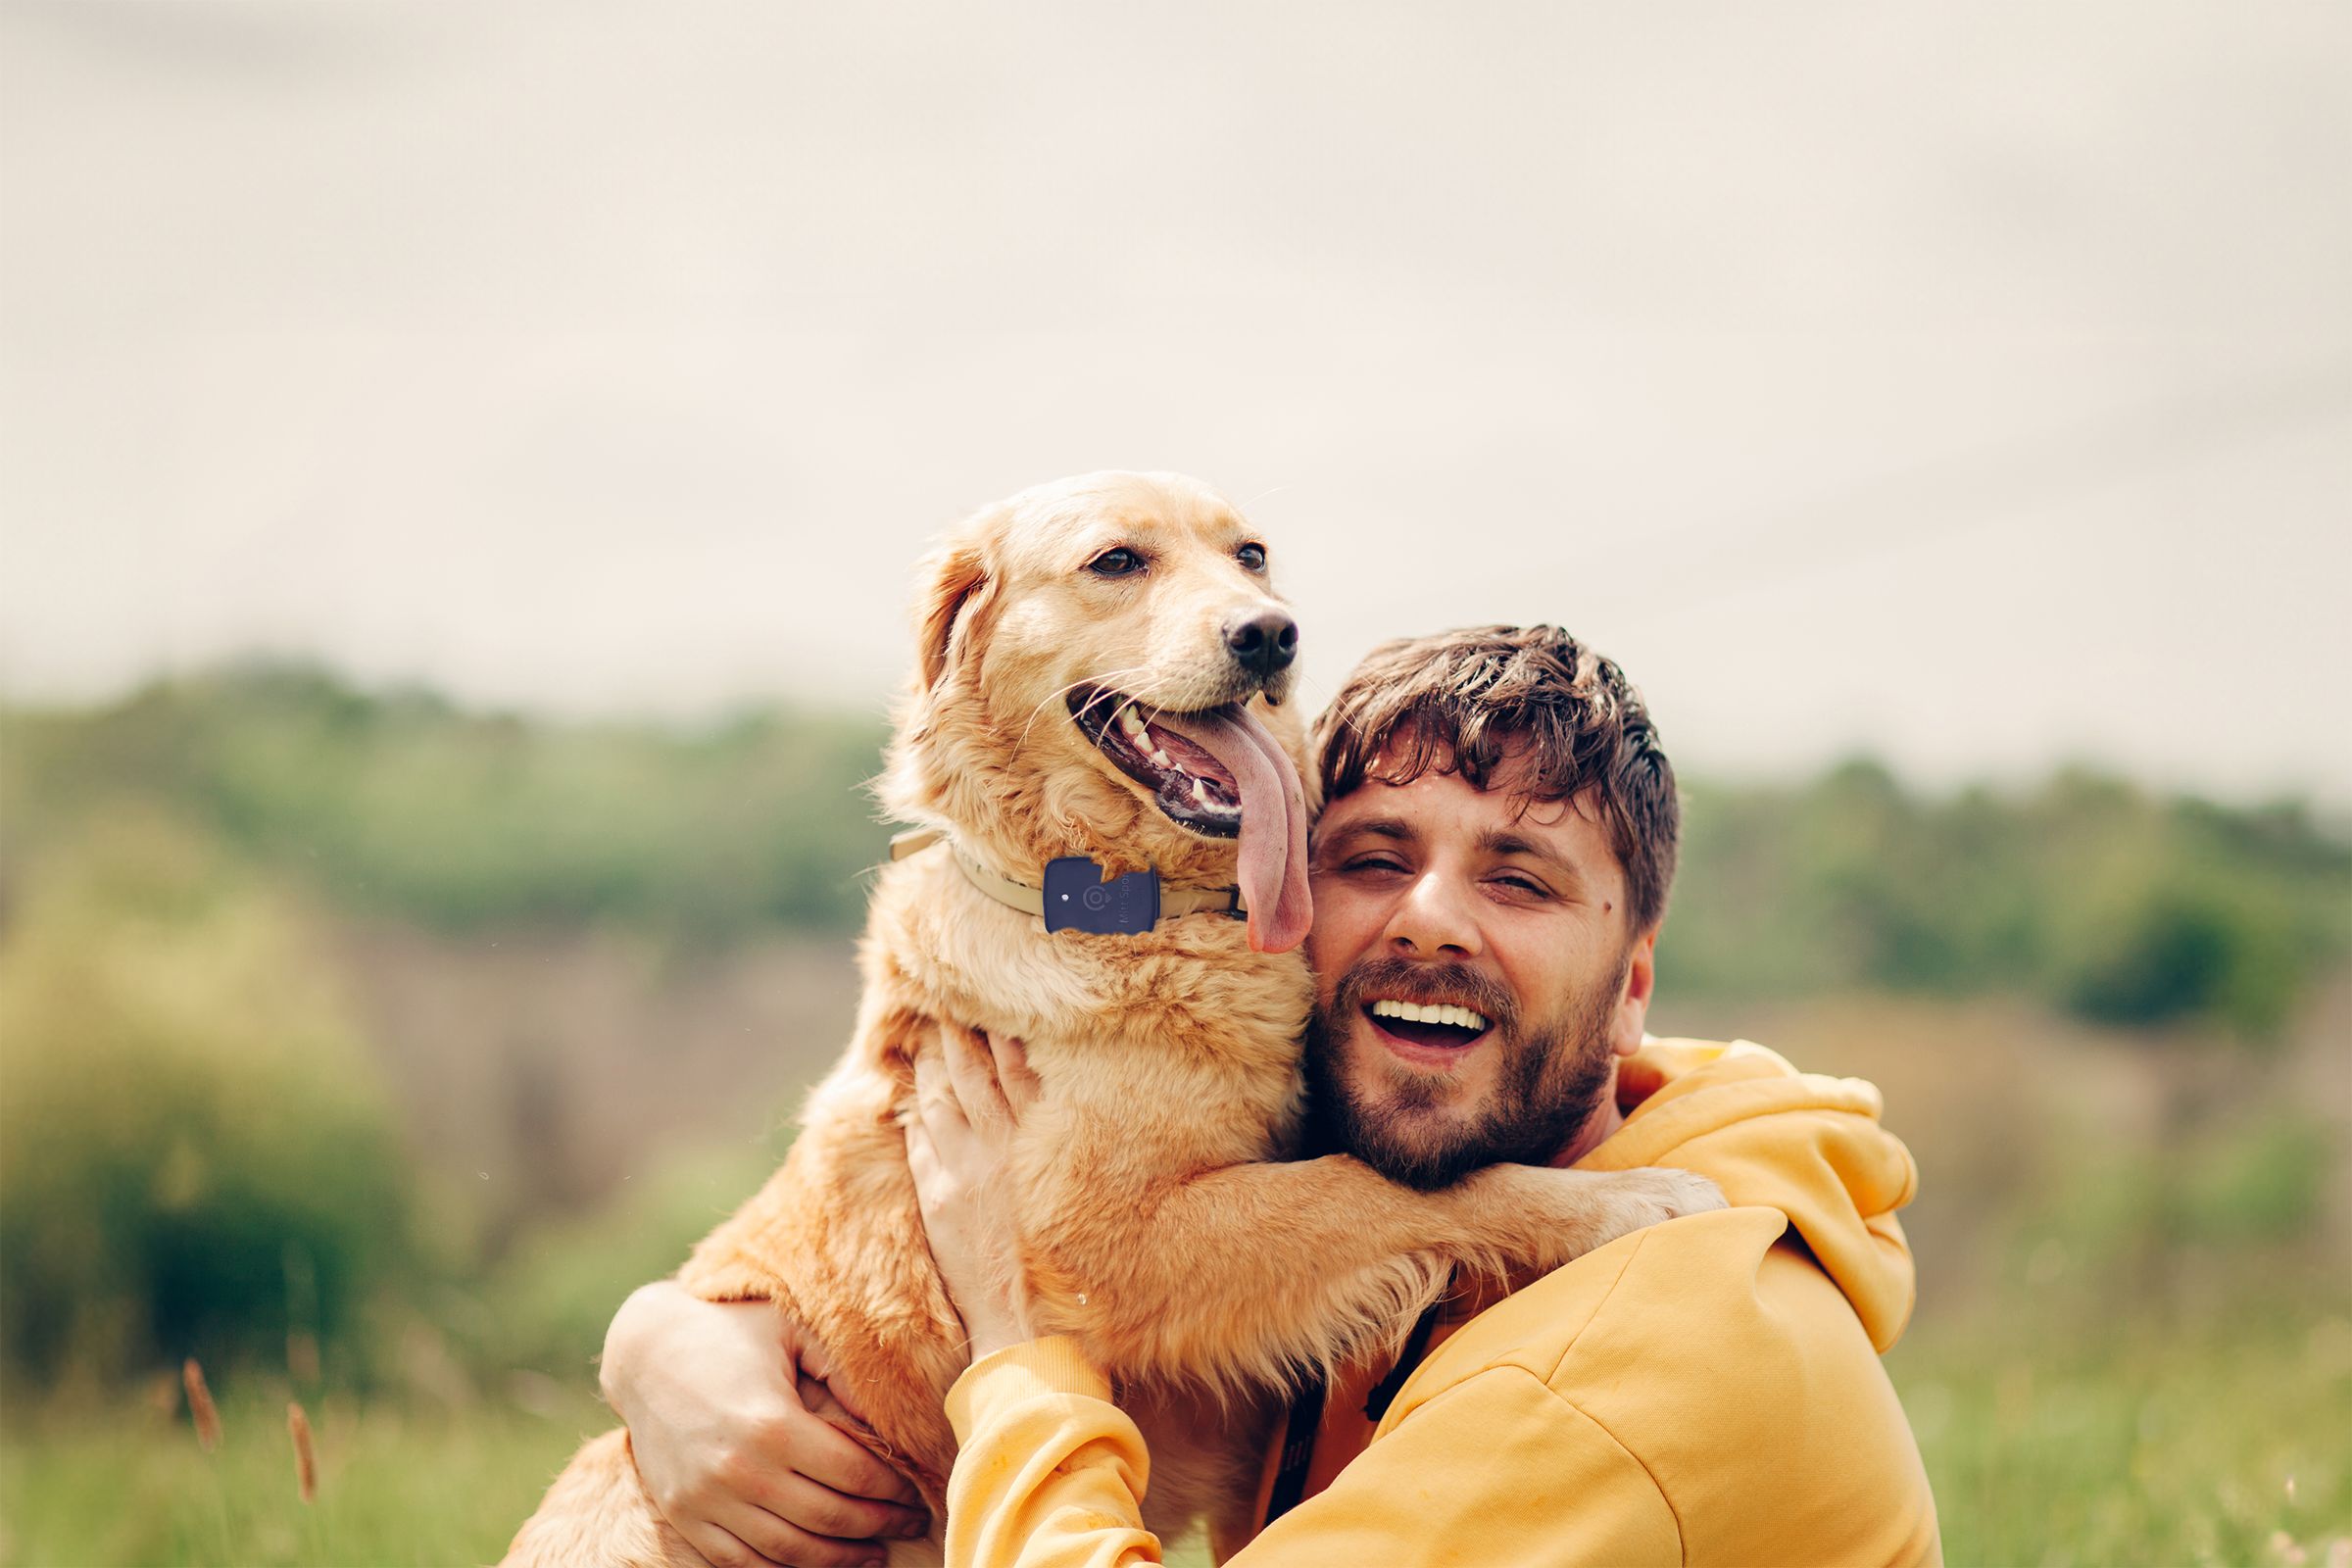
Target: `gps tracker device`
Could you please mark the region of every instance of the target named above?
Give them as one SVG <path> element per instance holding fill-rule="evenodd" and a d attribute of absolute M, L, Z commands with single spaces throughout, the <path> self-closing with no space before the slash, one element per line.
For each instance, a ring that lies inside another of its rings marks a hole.
<path fill-rule="evenodd" d="M 1044 873 L 1044 920 L 1048 933 L 1068 928 L 1097 934 L 1136 934 L 1152 930 L 1159 914 L 1159 880 L 1154 870 L 1129 871 L 1105 883 L 1099 865 L 1087 857 L 1063 857 L 1048 861 Z"/>

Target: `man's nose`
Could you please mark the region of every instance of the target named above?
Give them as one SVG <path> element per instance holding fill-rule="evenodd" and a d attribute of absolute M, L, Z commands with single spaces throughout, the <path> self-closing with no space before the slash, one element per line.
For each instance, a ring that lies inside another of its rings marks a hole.
<path fill-rule="evenodd" d="M 1483 942 L 1473 907 L 1456 879 L 1435 870 L 1424 870 L 1404 892 L 1393 913 L 1386 934 L 1393 948 L 1402 956 L 1428 958 L 1442 956 L 1475 956 L 1483 952 Z"/>
<path fill-rule="evenodd" d="M 1228 647 L 1237 662 L 1261 681 L 1269 679 L 1294 662 L 1298 641 L 1298 627 L 1294 618 L 1280 610 L 1270 610 L 1233 616 L 1222 628 Z"/>

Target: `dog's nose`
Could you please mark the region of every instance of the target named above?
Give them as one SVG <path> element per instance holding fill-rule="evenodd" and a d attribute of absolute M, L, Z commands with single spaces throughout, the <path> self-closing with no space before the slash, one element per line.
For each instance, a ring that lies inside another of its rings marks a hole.
<path fill-rule="evenodd" d="M 1237 661 L 1260 679 L 1267 679 L 1288 666 L 1295 659 L 1298 640 L 1297 622 L 1286 612 L 1270 610 L 1256 613 L 1237 616 L 1226 623 L 1224 630 L 1227 643 Z"/>

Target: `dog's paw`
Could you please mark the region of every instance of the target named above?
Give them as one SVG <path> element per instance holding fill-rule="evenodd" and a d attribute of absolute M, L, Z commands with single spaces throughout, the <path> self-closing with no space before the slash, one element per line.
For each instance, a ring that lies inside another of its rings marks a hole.
<path fill-rule="evenodd" d="M 1729 1205 L 1716 1182 L 1696 1173 L 1673 1167 L 1643 1167 L 1622 1173 L 1625 1194 L 1641 1217 L 1625 1227 L 1628 1231 L 1670 1220 L 1722 1209 Z"/>

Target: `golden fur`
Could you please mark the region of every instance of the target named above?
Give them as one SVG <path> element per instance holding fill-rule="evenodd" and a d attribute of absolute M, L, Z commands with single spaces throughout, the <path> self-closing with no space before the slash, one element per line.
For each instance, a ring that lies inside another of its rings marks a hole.
<path fill-rule="evenodd" d="M 791 1156 L 761 1192 L 698 1247 L 679 1279 L 708 1299 L 773 1299 L 830 1348 L 846 1397 L 872 1426 L 865 1439 L 919 1484 L 937 1512 L 956 1446 L 941 1404 L 966 1350 L 923 1239 L 902 1135 L 914 1059 L 943 1024 L 1020 1037 L 1044 1089 L 1019 1129 L 1007 1178 L 1040 1330 L 1077 1334 L 1142 1411 L 1154 1457 L 1150 1518 L 1171 1534 L 1210 1510 L 1230 1533 L 1249 1505 L 1266 1396 L 1303 1369 L 1325 1367 L 1405 1326 L 1454 1266 L 1549 1268 L 1635 1227 L 1718 1202 L 1704 1183 L 1679 1172 L 1590 1173 L 1494 1166 L 1440 1194 L 1410 1192 L 1347 1156 L 1288 1161 L 1301 1112 L 1299 1039 L 1312 998 L 1301 957 L 1251 951 L 1241 922 L 1211 913 L 1169 919 L 1142 936 L 1055 933 L 974 890 L 940 845 L 887 868 L 876 885 L 861 952 L 863 998 L 853 1043 L 810 1099 Z M 1113 871 L 1154 866 L 1172 887 L 1233 882 L 1236 846 L 1178 828 L 1078 730 L 1063 701 L 1074 682 L 1103 681 L 1152 706 L 1188 711 L 1241 697 L 1219 628 L 1231 613 L 1278 603 L 1234 555 L 1254 534 L 1213 491 L 1176 475 L 1099 474 L 1026 491 L 972 517 L 927 561 L 916 617 L 919 662 L 880 788 L 892 815 L 944 830 L 986 865 L 1033 885 L 1048 858 L 1086 854 Z M 513 1564 L 689 1564 L 701 1559 L 659 1519 L 617 1432 L 582 1450 L 509 1549 Z M 1148 581 L 1116 587 L 1083 569 L 1102 551 L 1124 543 L 1152 553 Z M 1295 760 L 1303 740 L 1281 679 L 1250 705 Z M 938 1536 L 892 1546 L 893 1563 L 937 1562 Z"/>

